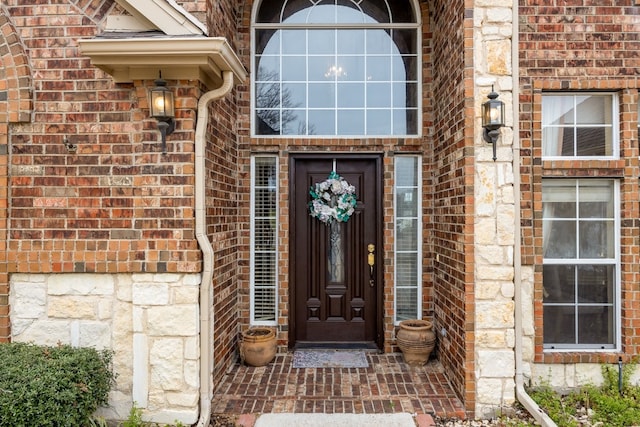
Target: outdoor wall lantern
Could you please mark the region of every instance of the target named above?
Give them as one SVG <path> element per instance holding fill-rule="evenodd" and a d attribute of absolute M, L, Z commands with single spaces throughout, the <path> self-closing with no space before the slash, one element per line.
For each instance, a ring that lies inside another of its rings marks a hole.
<path fill-rule="evenodd" d="M 175 124 L 174 120 L 175 115 L 174 104 L 174 96 L 172 91 L 166 87 L 166 81 L 162 79 L 161 72 L 158 79 L 154 81 L 155 87 L 150 90 L 151 106 L 150 110 L 150 115 L 158 121 L 158 128 L 161 134 L 162 140 L 162 154 L 166 154 L 166 136 L 171 134 L 175 129 Z"/>
<path fill-rule="evenodd" d="M 499 95 L 494 90 L 492 85 L 492 91 L 486 96 L 490 99 L 482 104 L 482 117 L 483 137 L 485 141 L 493 145 L 493 159 L 495 162 L 497 158 L 496 151 L 497 140 L 500 134 L 499 129 L 504 126 L 504 103 L 497 99 Z"/>

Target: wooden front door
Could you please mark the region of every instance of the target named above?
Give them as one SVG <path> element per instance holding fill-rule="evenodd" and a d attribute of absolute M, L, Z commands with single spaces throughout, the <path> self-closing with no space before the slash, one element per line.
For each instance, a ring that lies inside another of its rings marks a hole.
<path fill-rule="evenodd" d="M 291 167 L 291 270 L 290 345 L 297 345 L 325 343 L 352 343 L 381 346 L 383 285 L 382 281 L 381 210 L 381 158 L 377 156 L 342 157 L 293 156 Z M 309 204 L 311 198 L 309 191 L 310 187 L 325 180 L 333 169 L 356 189 L 357 204 L 354 212 L 347 222 L 338 222 L 328 225 L 310 215 Z"/>

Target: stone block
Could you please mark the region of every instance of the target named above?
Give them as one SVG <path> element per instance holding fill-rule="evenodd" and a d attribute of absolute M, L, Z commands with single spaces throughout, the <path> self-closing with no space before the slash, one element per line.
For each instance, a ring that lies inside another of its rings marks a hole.
<path fill-rule="evenodd" d="M 172 303 L 177 304 L 197 304 L 199 300 L 199 287 L 188 286 L 190 287 L 173 287 L 172 290 L 173 295 L 171 299 Z"/>
<path fill-rule="evenodd" d="M 161 274 L 154 274 L 152 277 L 152 281 L 155 283 L 170 283 L 168 284 L 178 283 L 181 281 L 182 277 L 180 274 L 170 273 L 165 273 Z"/>
<path fill-rule="evenodd" d="M 476 247 L 480 247 L 482 245 L 496 245 L 496 229 L 495 218 L 476 218 L 474 230 L 475 232 L 475 241 Z"/>
<path fill-rule="evenodd" d="M 514 298 L 515 292 L 515 287 L 513 282 L 502 282 L 501 286 L 500 295 L 505 298 L 510 299 Z"/>
<path fill-rule="evenodd" d="M 134 282 L 132 286 L 132 300 L 135 305 L 151 306 L 156 305 L 165 305 L 169 303 L 169 285 L 166 283 Z"/>
<path fill-rule="evenodd" d="M 604 378 L 602 374 L 602 365 L 595 363 L 585 363 L 581 364 L 577 364 L 573 365 L 573 369 L 575 369 L 574 380 L 573 384 L 570 385 L 574 387 L 586 384 L 602 385 L 604 381 Z M 618 368 L 617 364 L 613 366 L 617 373 Z"/>
<path fill-rule="evenodd" d="M 489 40 L 485 42 L 486 56 L 488 65 L 487 70 L 490 74 L 501 75 L 510 75 L 512 70 L 511 63 L 511 42 L 507 39 L 502 39 L 500 40 Z"/>
<path fill-rule="evenodd" d="M 477 270 L 477 280 L 502 281 L 513 281 L 514 275 L 514 270 L 513 266 L 503 265 L 478 265 Z"/>
<path fill-rule="evenodd" d="M 60 274 L 50 275 L 48 281 L 48 293 L 51 295 L 113 295 L 115 287 L 114 276 L 107 274 L 77 274 Z"/>
<path fill-rule="evenodd" d="M 162 339 L 155 339 L 150 349 L 149 358 L 151 370 L 150 387 L 153 390 L 180 391 L 185 387 L 183 371 L 183 340 L 176 338 L 166 338 Z"/>
<path fill-rule="evenodd" d="M 199 394 L 197 391 L 193 391 L 189 392 L 167 392 L 165 395 L 167 401 L 171 406 L 178 407 L 194 407 L 198 404 Z"/>
<path fill-rule="evenodd" d="M 493 216 L 495 209 L 496 200 L 495 196 L 496 194 L 495 190 L 496 174 L 494 165 L 489 165 L 489 166 L 479 163 L 476 167 L 475 204 L 476 214 L 480 216 Z"/>
<path fill-rule="evenodd" d="M 478 388 L 482 388 L 482 392 L 477 395 L 476 402 L 476 416 L 481 417 L 486 419 L 493 418 L 504 415 L 504 410 L 512 407 L 515 401 L 515 383 L 513 379 L 506 379 L 496 382 L 492 380 L 486 380 L 480 379 L 478 382 Z M 493 392 L 489 388 L 494 387 Z"/>
<path fill-rule="evenodd" d="M 67 320 L 43 320 L 41 321 L 33 322 L 30 326 L 19 335 L 12 336 L 12 340 L 18 342 L 33 342 L 42 345 L 57 345 L 59 342 L 63 344 L 71 344 L 70 326 L 71 322 Z"/>
<path fill-rule="evenodd" d="M 111 329 L 109 324 L 105 322 L 80 322 L 79 327 L 79 345 L 82 347 L 90 347 L 98 349 L 111 349 Z"/>
<path fill-rule="evenodd" d="M 476 348 L 483 348 L 502 349 L 507 347 L 507 344 L 504 330 L 477 330 L 476 333 Z"/>
<path fill-rule="evenodd" d="M 566 389 L 567 385 L 565 375 L 565 365 L 559 364 L 534 364 L 532 367 L 532 375 L 533 385 L 548 385 L 553 388 L 562 389 Z"/>
<path fill-rule="evenodd" d="M 132 403 L 130 394 L 128 393 L 116 390 L 109 391 L 109 405 L 100 407 L 96 410 L 96 416 L 111 420 L 123 420 L 128 418 Z"/>
<path fill-rule="evenodd" d="M 149 360 L 148 339 L 144 334 L 133 334 L 133 377 L 132 382 L 133 386 L 132 391 L 132 399 L 142 408 L 146 408 L 148 404 L 149 394 L 149 377 L 148 373 L 149 369 Z"/>
<path fill-rule="evenodd" d="M 475 3 L 474 3 L 476 7 L 489 8 L 494 8 L 499 7 L 504 8 L 511 7 L 513 3 L 512 0 L 475 0 Z"/>
<path fill-rule="evenodd" d="M 11 333 L 14 338 L 19 336 L 33 324 L 37 320 L 28 318 L 26 319 L 22 319 L 15 317 L 11 317 Z"/>
<path fill-rule="evenodd" d="M 194 425 L 198 420 L 198 407 L 187 410 L 165 410 L 157 412 L 145 418 L 152 422 L 159 423 L 163 425 L 168 424 L 173 425 L 179 422 L 185 425 Z"/>
<path fill-rule="evenodd" d="M 476 306 L 476 329 L 505 329 L 514 327 L 514 302 L 510 300 L 499 300 L 497 301 L 479 301 Z"/>
<path fill-rule="evenodd" d="M 200 384 L 199 373 L 199 361 L 190 361 L 184 361 L 184 379 L 186 384 L 190 387 L 199 388 Z"/>
<path fill-rule="evenodd" d="M 477 300 L 494 300 L 500 296 L 501 284 L 500 282 L 488 281 L 484 281 L 480 282 L 477 282 L 475 288 L 475 294 Z"/>
<path fill-rule="evenodd" d="M 476 401 L 480 404 L 492 404 L 499 405 L 502 400 L 502 393 L 504 386 L 504 380 L 499 378 L 478 378 L 477 383 L 477 388 Z"/>
<path fill-rule="evenodd" d="M 193 337 L 189 337 L 184 339 L 185 351 L 184 355 L 185 359 L 190 360 L 194 360 L 199 359 L 200 355 L 199 343 L 199 339 L 198 335 Z"/>
<path fill-rule="evenodd" d="M 505 257 L 504 248 L 498 245 L 480 245 L 476 246 L 476 253 L 477 259 L 483 261 L 483 263 L 493 265 L 499 265 L 504 264 L 506 260 Z"/>
<path fill-rule="evenodd" d="M 479 350 L 477 353 L 477 365 L 481 378 L 512 378 L 515 371 L 515 355 L 513 350 Z"/>
<path fill-rule="evenodd" d="M 74 319 L 97 319 L 97 313 L 98 299 L 94 297 L 70 296 L 50 296 L 47 311 L 47 315 L 51 318 Z"/>
<path fill-rule="evenodd" d="M 185 286 L 194 286 L 198 287 L 201 283 L 201 274 L 197 273 L 199 274 L 185 274 L 182 280 L 182 284 Z"/>
<path fill-rule="evenodd" d="M 493 7 L 487 8 L 486 16 L 488 21 L 494 23 L 507 23 L 512 22 L 513 16 L 511 7 L 495 7 L 499 5 L 493 5 Z M 506 6 L 511 6 L 510 4 Z"/>
<path fill-rule="evenodd" d="M 120 274 L 116 276 L 116 295 L 118 300 L 126 302 L 132 302 L 132 284 L 133 282 L 130 275 Z"/>
<path fill-rule="evenodd" d="M 46 303 L 47 299 L 46 290 L 46 286 L 44 282 L 34 283 L 17 282 L 10 285 L 10 295 L 9 299 L 11 314 L 11 318 L 22 319 L 38 319 L 46 313 Z"/>
<path fill-rule="evenodd" d="M 134 332 L 146 332 L 146 309 L 141 307 L 135 306 L 132 309 L 132 327 Z"/>
<path fill-rule="evenodd" d="M 164 336 L 168 337 L 177 336 L 195 336 L 198 332 L 198 319 L 199 307 L 194 304 L 190 305 L 180 305 L 160 307 L 151 307 L 147 309 L 147 329 L 150 336 Z"/>
<path fill-rule="evenodd" d="M 514 205 L 501 205 L 497 207 L 497 233 L 498 243 L 501 245 L 514 245 L 515 225 Z"/>
<path fill-rule="evenodd" d="M 97 318 L 100 320 L 108 320 L 112 318 L 113 314 L 113 306 L 114 300 L 111 298 L 107 299 L 102 297 L 98 302 L 97 311 Z"/>

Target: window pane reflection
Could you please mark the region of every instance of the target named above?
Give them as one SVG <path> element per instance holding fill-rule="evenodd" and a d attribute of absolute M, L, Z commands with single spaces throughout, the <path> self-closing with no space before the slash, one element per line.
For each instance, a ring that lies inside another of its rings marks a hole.
<path fill-rule="evenodd" d="M 258 135 L 315 135 L 319 136 L 348 135 L 416 135 L 419 129 L 418 110 L 419 106 L 418 77 L 420 68 L 417 23 L 414 28 L 395 28 L 393 23 L 414 19 L 412 5 L 403 1 L 372 0 L 360 3 L 344 2 L 284 2 L 276 0 L 266 0 L 261 3 L 256 29 L 255 84 L 254 88 L 256 115 L 254 130 Z M 280 23 L 281 28 L 268 27 L 260 28 L 260 23 Z M 366 24 L 364 28 L 349 28 L 349 24 Z M 326 24 L 336 24 L 336 28 L 326 28 Z M 347 108 L 356 108 L 359 112 L 348 112 Z M 270 96 L 261 96 L 264 92 L 270 92 Z M 325 109 L 335 109 L 332 114 Z M 397 15 L 398 21 L 393 20 L 393 15 Z M 263 8 L 273 9 L 270 13 Z"/>

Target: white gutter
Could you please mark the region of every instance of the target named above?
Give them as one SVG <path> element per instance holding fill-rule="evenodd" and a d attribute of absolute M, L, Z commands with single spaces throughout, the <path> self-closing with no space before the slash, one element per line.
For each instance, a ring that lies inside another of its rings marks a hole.
<path fill-rule="evenodd" d="M 213 368 L 213 318 L 212 307 L 213 301 L 211 289 L 213 274 L 213 249 L 206 233 L 205 174 L 206 132 L 209 116 L 208 108 L 210 103 L 227 95 L 233 87 L 233 71 L 223 71 L 223 84 L 218 88 L 205 93 L 198 102 L 197 121 L 195 139 L 195 223 L 196 238 L 203 254 L 203 268 L 200 289 L 200 414 L 197 427 L 208 427 L 210 423 L 211 409 L 211 401 L 213 397 L 213 384 L 212 380 Z"/>
<path fill-rule="evenodd" d="M 514 324 L 515 330 L 515 372 L 516 396 L 519 401 L 542 427 L 558 427 L 555 423 L 539 406 L 526 391 L 524 385 L 523 334 L 523 323 L 522 319 L 523 311 L 522 285 L 521 276 L 521 217 L 520 172 L 519 101 L 519 19 L 518 0 L 513 0 L 512 33 L 512 72 L 513 84 L 512 93 L 513 115 L 513 156 L 515 233 L 514 254 L 514 288 L 515 320 Z"/>

